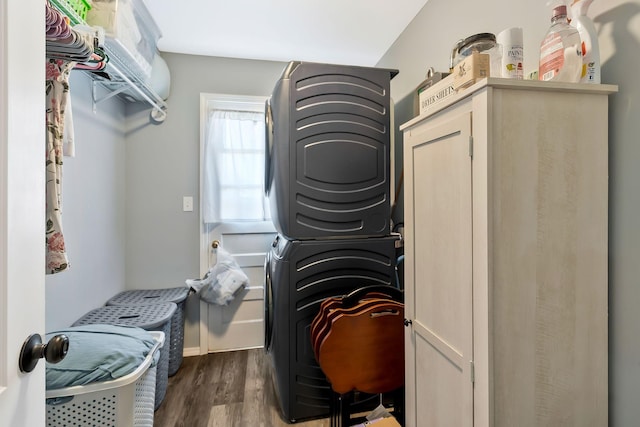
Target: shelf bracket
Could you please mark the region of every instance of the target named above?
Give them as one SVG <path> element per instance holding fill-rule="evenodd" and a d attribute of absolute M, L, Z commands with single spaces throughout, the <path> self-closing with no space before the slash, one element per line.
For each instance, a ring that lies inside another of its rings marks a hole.
<path fill-rule="evenodd" d="M 166 118 L 166 111 L 164 107 L 154 100 L 149 96 L 126 76 L 121 70 L 112 63 L 110 65 L 110 69 L 116 72 L 120 77 L 124 81 L 128 84 L 130 88 L 136 92 L 141 96 L 153 107 L 153 111 L 152 116 L 156 121 L 161 122 Z"/>
<path fill-rule="evenodd" d="M 101 98 L 98 97 L 98 91 L 97 89 L 99 82 L 95 80 L 92 83 L 93 113 L 96 113 L 98 103 L 105 101 L 129 89 L 133 90 L 145 99 L 153 108 L 151 116 L 157 122 L 163 122 L 167 114 L 164 108 L 154 101 L 122 73 L 115 67 L 111 66 L 112 69 L 116 70 L 120 77 L 125 81 L 121 87 L 113 90 Z"/>
<path fill-rule="evenodd" d="M 127 86 L 123 86 L 117 89 L 110 92 L 102 98 L 98 98 L 97 90 L 98 82 L 94 80 L 92 83 L 93 113 L 95 114 L 97 110 L 97 104 L 101 102 L 105 101 L 117 95 L 126 90 L 127 90 Z"/>

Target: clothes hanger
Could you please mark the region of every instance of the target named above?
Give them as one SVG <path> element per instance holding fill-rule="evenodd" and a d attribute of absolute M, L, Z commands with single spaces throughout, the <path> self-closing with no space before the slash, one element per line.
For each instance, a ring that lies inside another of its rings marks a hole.
<path fill-rule="evenodd" d="M 47 1 L 45 4 L 46 10 L 46 57 L 52 59 L 59 59 L 67 61 L 80 62 L 84 62 L 89 60 L 94 52 L 94 38 L 89 32 L 74 30 L 69 23 L 69 19 L 56 9 Z"/>

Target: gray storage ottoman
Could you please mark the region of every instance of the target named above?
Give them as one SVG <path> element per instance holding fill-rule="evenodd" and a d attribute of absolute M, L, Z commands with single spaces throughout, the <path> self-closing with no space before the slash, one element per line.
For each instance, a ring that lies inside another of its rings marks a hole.
<path fill-rule="evenodd" d="M 105 306 L 90 311 L 75 322 L 72 326 L 91 324 L 102 324 L 136 326 L 149 331 L 160 331 L 165 333 L 165 343 L 161 350 L 156 375 L 155 405 L 154 409 L 158 409 L 165 396 L 168 383 L 169 346 L 171 330 L 171 319 L 177 308 L 176 303 L 168 302 L 150 305 L 124 306 Z"/>
<path fill-rule="evenodd" d="M 171 376 L 175 375 L 181 366 L 183 358 L 185 310 L 186 300 L 189 293 L 189 287 L 176 287 L 176 288 L 145 290 L 134 290 L 124 291 L 109 299 L 106 304 L 107 306 L 118 305 L 144 305 L 161 303 L 166 302 L 172 302 L 176 304 L 177 308 L 171 320 L 171 335 L 170 340 L 165 341 L 169 344 L 169 360 L 168 375 Z"/>

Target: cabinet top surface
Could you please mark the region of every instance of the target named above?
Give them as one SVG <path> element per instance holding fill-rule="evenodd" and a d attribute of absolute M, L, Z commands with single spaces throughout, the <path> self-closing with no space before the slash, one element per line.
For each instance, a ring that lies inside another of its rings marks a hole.
<path fill-rule="evenodd" d="M 451 105 L 476 93 L 487 88 L 505 89 L 512 90 L 527 90 L 578 93 L 587 93 L 607 95 L 614 93 L 618 91 L 618 85 L 600 84 L 568 83 L 548 82 L 533 80 L 521 80 L 497 78 L 485 78 L 443 101 L 435 105 L 420 115 L 401 125 L 399 130 L 404 130 L 418 123 Z"/>

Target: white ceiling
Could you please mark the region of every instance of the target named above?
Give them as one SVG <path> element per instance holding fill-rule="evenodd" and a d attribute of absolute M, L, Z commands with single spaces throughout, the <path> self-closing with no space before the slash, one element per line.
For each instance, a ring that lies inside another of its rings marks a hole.
<path fill-rule="evenodd" d="M 296 60 L 368 66 L 374 66 L 428 0 L 145 0 L 146 4 L 163 34 L 158 44 L 160 51 L 213 56 L 282 61 Z"/>

